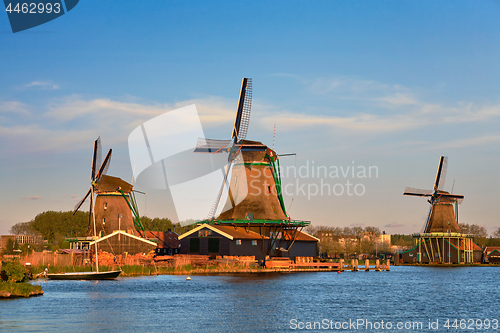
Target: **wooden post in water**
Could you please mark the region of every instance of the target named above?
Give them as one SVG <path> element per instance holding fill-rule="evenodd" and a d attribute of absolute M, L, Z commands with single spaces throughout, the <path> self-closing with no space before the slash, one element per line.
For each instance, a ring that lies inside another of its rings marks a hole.
<path fill-rule="evenodd" d="M 359 264 L 358 259 L 355 259 L 355 271 L 358 271 L 359 269 Z"/>
<path fill-rule="evenodd" d="M 376 261 L 376 266 L 375 270 L 378 271 L 380 271 L 380 261 L 378 258 Z"/>
<path fill-rule="evenodd" d="M 340 271 L 342 272 L 344 269 L 344 260 L 342 259 L 341 258 L 339 262 L 340 266 Z"/>
<path fill-rule="evenodd" d="M 370 270 L 369 267 L 369 260 L 367 259 L 365 259 L 365 267 L 364 265 L 365 271 L 369 271 Z"/>
<path fill-rule="evenodd" d="M 355 261 L 353 258 L 351 261 L 351 271 L 355 271 Z"/>
<path fill-rule="evenodd" d="M 386 271 L 390 271 L 390 261 L 388 258 L 386 261 Z"/>

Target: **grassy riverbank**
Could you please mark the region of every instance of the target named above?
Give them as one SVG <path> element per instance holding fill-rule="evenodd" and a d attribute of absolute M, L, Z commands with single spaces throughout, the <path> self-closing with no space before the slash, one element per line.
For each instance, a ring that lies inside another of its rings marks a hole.
<path fill-rule="evenodd" d="M 158 266 L 134 265 L 112 266 L 100 266 L 99 271 L 107 271 L 120 269 L 122 270 L 121 277 L 143 276 L 154 275 L 185 275 L 208 274 L 244 273 L 251 273 L 273 271 L 258 267 L 250 267 L 246 265 L 228 265 L 223 266 L 217 265 L 196 267 L 190 264 L 180 266 Z M 53 266 L 48 270 L 53 273 L 80 272 L 91 271 L 91 266 Z M 32 268 L 33 276 L 42 275 L 45 268 L 44 266 L 36 266 Z"/>
<path fill-rule="evenodd" d="M 0 282 L 0 298 L 6 298 L 27 297 L 32 296 L 43 295 L 42 287 L 38 285 L 33 285 L 29 283 L 23 282 L 18 283 L 10 282 Z"/>

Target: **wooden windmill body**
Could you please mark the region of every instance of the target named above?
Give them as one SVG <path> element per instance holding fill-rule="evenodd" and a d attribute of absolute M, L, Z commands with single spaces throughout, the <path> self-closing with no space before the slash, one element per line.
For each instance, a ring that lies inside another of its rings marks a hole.
<path fill-rule="evenodd" d="M 109 235 L 118 230 L 121 230 L 133 235 L 140 236 L 139 232 L 137 231 L 133 221 L 134 217 L 128 204 L 127 199 L 130 203 L 130 193 L 132 192 L 133 186 L 119 178 L 105 175 L 103 175 L 97 185 L 96 191 L 97 195 L 95 201 L 96 232 L 101 237 Z M 93 235 L 93 229 L 89 228 L 87 235 L 89 236 Z M 124 193 L 118 190 L 120 187 Z"/>
<path fill-rule="evenodd" d="M 269 220 L 286 221 L 288 218 L 280 202 L 277 191 L 276 181 L 273 175 L 274 171 L 271 162 L 272 157 L 277 156 L 276 152 L 258 142 L 253 142 L 243 141 L 243 144 L 264 146 L 266 150 L 254 151 L 241 150 L 241 160 L 234 163 L 230 181 L 229 194 L 221 213 L 216 219 L 220 221 L 224 220 L 228 221 L 233 220 Z M 247 180 L 245 186 L 241 186 L 238 182 L 241 179 Z M 244 187 L 245 191 L 240 190 Z M 240 198 L 241 194 L 245 196 Z"/>

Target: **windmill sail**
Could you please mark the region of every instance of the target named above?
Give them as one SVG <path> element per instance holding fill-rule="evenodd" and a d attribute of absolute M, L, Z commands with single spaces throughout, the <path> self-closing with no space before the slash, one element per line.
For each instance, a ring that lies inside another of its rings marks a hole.
<path fill-rule="evenodd" d="M 447 166 L 447 162 L 448 158 L 444 156 L 441 156 L 438 168 L 434 185 L 434 191 L 439 190 L 443 190 L 445 181 L 446 180 Z"/>
<path fill-rule="evenodd" d="M 246 136 L 248 129 L 250 117 L 252 98 L 252 82 L 251 78 L 243 78 L 242 83 L 238 104 L 238 106 L 232 133 L 232 138 L 235 143 L 242 140 L 246 138 Z"/>
<path fill-rule="evenodd" d="M 89 196 L 91 193 L 91 189 L 89 189 L 87 193 L 74 207 L 74 208 L 73 214 L 75 214 L 86 200 Z"/>
<path fill-rule="evenodd" d="M 91 180 L 94 181 L 96 176 L 97 170 L 98 167 L 101 166 L 102 162 L 102 149 L 100 137 L 98 137 L 94 144 L 93 161 L 92 165 L 92 169 Z"/>
<path fill-rule="evenodd" d="M 433 192 L 432 190 L 423 190 L 414 188 L 406 187 L 404 193 L 404 195 L 414 196 L 418 196 L 422 197 L 426 196 L 430 196 L 434 193 Z"/>

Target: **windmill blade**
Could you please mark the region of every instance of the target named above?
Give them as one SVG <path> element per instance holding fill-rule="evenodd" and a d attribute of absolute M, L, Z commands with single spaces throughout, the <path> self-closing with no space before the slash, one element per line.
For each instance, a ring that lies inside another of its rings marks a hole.
<path fill-rule="evenodd" d="M 431 205 L 430 208 L 427 218 L 423 231 L 424 233 L 427 232 L 428 229 L 431 216 L 432 215 L 433 205 Z"/>
<path fill-rule="evenodd" d="M 79 201 L 74 207 L 73 215 L 77 212 L 82 205 L 90 194 L 91 193 L 91 189 L 89 189 L 87 193 L 82 200 Z"/>
<path fill-rule="evenodd" d="M 463 202 L 464 196 L 462 195 L 444 194 L 442 194 L 441 193 L 440 198 L 445 198 L 450 200 L 448 201 L 454 202 L 458 202 L 456 203 L 461 204 Z"/>
<path fill-rule="evenodd" d="M 231 168 L 233 163 L 233 158 L 232 160 L 230 156 L 228 163 L 224 172 L 223 182 L 222 182 L 220 190 L 214 203 L 210 210 L 208 217 L 209 221 L 213 219 L 217 211 L 224 189 L 227 185 L 228 178 L 229 172 Z"/>
<path fill-rule="evenodd" d="M 444 156 L 441 156 L 437 172 L 433 190 L 435 191 L 438 190 L 443 190 L 445 181 L 446 177 L 447 169 L 447 164 L 448 158 Z"/>
<path fill-rule="evenodd" d="M 216 200 L 210 210 L 208 217 L 209 221 L 213 219 L 216 213 L 221 200 L 224 189 L 224 187 L 228 187 L 228 195 L 234 207 L 235 204 L 231 198 L 232 198 L 229 181 L 229 174 L 233 165 L 235 162 L 239 163 L 243 163 L 243 158 L 241 154 L 241 146 L 236 153 L 229 154 L 228 161 L 226 168 L 223 172 L 224 173 L 223 180 L 222 185 L 221 183 L 221 188 L 217 196 Z"/>
<path fill-rule="evenodd" d="M 459 199 L 464 199 L 464 195 L 460 195 L 448 194 L 441 194 L 440 197 L 450 198 Z"/>
<path fill-rule="evenodd" d="M 102 150 L 100 138 L 99 136 L 96 141 L 95 139 L 94 145 L 92 161 L 91 177 L 91 181 L 95 180 L 97 168 L 101 165 L 102 155 Z"/>
<path fill-rule="evenodd" d="M 219 153 L 227 151 L 226 147 L 229 147 L 232 142 L 231 140 L 216 140 L 212 139 L 198 138 L 198 139 L 194 152 L 199 153 Z"/>
<path fill-rule="evenodd" d="M 106 173 L 109 167 L 111 158 L 112 150 L 110 148 L 102 164 L 99 169 L 98 173 L 96 174 L 95 181 L 98 182 L 103 174 L 107 174 Z"/>
<path fill-rule="evenodd" d="M 238 106 L 232 133 L 232 138 L 234 143 L 244 139 L 247 133 L 250 117 L 252 98 L 252 82 L 251 78 L 243 78 L 239 97 Z"/>
<path fill-rule="evenodd" d="M 425 190 L 407 187 L 405 189 L 404 195 L 412 196 L 416 196 L 423 197 L 430 196 L 434 193 L 433 192 L 432 190 Z"/>
<path fill-rule="evenodd" d="M 94 192 L 92 190 L 92 186 L 90 190 L 91 191 L 90 200 L 89 217 L 89 226 L 92 225 L 93 220 L 94 206 Z M 95 231 L 95 222 L 94 224 L 94 233 Z M 96 236 L 95 233 L 94 236 Z"/>

